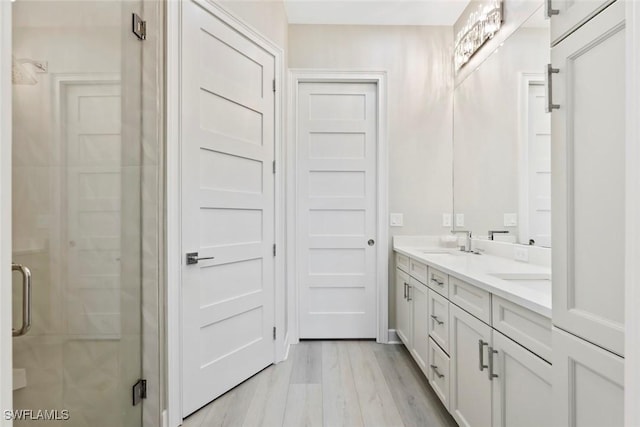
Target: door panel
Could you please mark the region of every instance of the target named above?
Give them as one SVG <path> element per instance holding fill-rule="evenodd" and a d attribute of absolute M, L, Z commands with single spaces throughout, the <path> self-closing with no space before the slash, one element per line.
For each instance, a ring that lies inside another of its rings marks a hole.
<path fill-rule="evenodd" d="M 553 322 L 557 326 L 619 354 L 624 355 L 624 266 L 625 209 L 625 2 L 616 2 L 551 50 L 552 64 L 559 72 L 553 75 L 553 101 L 561 106 L 552 113 L 553 226 Z"/>
<path fill-rule="evenodd" d="M 271 164 L 274 159 L 274 94 L 271 88 L 275 70 L 275 58 L 194 2 L 183 2 L 182 117 L 182 232 L 183 256 L 195 251 L 200 260 L 192 264 L 183 259 L 182 283 L 183 301 L 183 415 L 188 415 L 273 362 L 274 358 L 272 331 L 274 324 L 274 178 Z"/>
<path fill-rule="evenodd" d="M 376 240 L 376 207 L 377 85 L 370 83 L 300 83 L 298 90 L 298 133 L 297 138 L 298 178 L 298 218 L 300 338 L 376 338 L 376 246 L 366 244 L 369 239 Z"/>

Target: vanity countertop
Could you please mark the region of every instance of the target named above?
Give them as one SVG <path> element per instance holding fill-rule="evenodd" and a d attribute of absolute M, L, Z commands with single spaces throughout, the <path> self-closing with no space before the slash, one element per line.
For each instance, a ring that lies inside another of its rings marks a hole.
<path fill-rule="evenodd" d="M 417 247 L 394 244 L 394 250 L 415 260 L 433 267 L 461 280 L 465 281 L 498 296 L 529 309 L 547 318 L 551 318 L 552 308 L 551 268 L 522 262 L 506 258 L 485 254 L 478 255 L 437 247 Z"/>

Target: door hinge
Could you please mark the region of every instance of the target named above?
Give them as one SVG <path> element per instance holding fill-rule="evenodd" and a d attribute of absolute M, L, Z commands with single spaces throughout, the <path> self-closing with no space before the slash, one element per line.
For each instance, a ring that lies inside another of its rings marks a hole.
<path fill-rule="evenodd" d="M 144 379 L 140 379 L 132 386 L 132 401 L 133 407 L 140 403 L 141 400 L 147 398 L 147 381 Z"/>
<path fill-rule="evenodd" d="M 138 14 L 134 13 L 132 15 L 132 30 L 133 34 L 137 36 L 141 40 L 146 40 L 147 31 L 146 24 L 147 24 Z"/>
<path fill-rule="evenodd" d="M 273 172 L 275 175 L 276 171 L 276 164 L 275 159 L 272 163 Z"/>
<path fill-rule="evenodd" d="M 273 79 L 272 84 L 273 92 L 276 92 L 276 81 L 277 80 Z"/>
<path fill-rule="evenodd" d="M 276 256 L 276 244 L 273 244 L 273 256 Z"/>
<path fill-rule="evenodd" d="M 276 328 L 274 325 L 273 330 L 273 340 L 276 340 Z"/>

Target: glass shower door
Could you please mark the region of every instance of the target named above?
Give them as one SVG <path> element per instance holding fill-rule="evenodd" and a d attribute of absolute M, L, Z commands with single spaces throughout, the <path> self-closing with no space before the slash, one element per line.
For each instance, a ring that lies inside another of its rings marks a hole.
<path fill-rule="evenodd" d="M 14 328 L 20 328 L 25 308 L 31 308 L 31 329 L 13 338 L 14 408 L 18 417 L 15 426 L 50 425 L 103 427 L 141 426 L 141 405 L 132 405 L 132 386 L 141 376 L 141 100 L 141 42 L 132 32 L 132 13 L 139 12 L 140 2 L 110 1 L 43 1 L 17 0 L 13 5 L 13 262 L 31 270 L 31 303 L 25 307 L 22 271 L 16 266 L 13 289 Z"/>

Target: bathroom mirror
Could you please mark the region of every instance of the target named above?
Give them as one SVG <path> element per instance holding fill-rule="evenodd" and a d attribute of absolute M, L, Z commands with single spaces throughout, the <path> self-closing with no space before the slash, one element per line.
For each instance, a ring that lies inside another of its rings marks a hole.
<path fill-rule="evenodd" d="M 544 19 L 542 6 L 454 88 L 454 137 L 453 141 L 454 221 L 455 229 L 471 230 L 475 238 L 487 238 L 516 243 L 549 247 L 551 239 L 550 180 L 550 115 L 545 112 L 545 99 L 544 70 L 550 56 L 549 21 Z"/>

